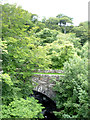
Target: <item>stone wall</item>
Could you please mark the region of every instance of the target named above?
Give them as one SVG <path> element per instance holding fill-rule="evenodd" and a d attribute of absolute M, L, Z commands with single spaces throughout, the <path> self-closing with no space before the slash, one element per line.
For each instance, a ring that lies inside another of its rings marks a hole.
<path fill-rule="evenodd" d="M 53 69 L 47 70 L 43 70 L 39 69 L 37 70 L 33 70 L 33 72 L 44 73 L 64 73 L 64 71 L 60 70 L 51 70 Z"/>
<path fill-rule="evenodd" d="M 44 94 L 51 98 L 55 97 L 55 93 L 52 88 L 55 84 L 54 80 L 52 83 L 51 80 L 54 79 L 59 80 L 60 78 L 64 76 L 65 75 L 54 75 L 50 74 L 52 75 L 48 74 L 50 75 L 46 74 L 34 74 L 32 77 L 32 81 L 33 81 L 37 83 L 38 83 L 37 87 L 34 88 L 36 89 L 33 89 Z M 41 72 L 41 71 L 40 70 L 40 72 Z"/>

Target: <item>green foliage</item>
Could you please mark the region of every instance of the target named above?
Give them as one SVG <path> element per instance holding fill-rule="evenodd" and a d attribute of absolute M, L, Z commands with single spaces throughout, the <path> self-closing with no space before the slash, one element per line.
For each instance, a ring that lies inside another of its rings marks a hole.
<path fill-rule="evenodd" d="M 3 104 L 2 111 L 3 111 L 2 114 L 2 118 L 32 118 L 30 119 L 34 118 L 32 119 L 37 118 L 43 118 L 43 115 L 41 114 L 42 110 L 44 107 L 41 107 L 41 104 L 36 103 L 39 101 L 37 100 L 36 100 L 32 97 L 30 98 L 25 98 L 27 99 L 19 98 L 21 99 L 16 99 L 9 104 L 8 106 L 4 105 Z"/>
<path fill-rule="evenodd" d="M 74 33 L 62 34 L 64 33 L 59 33 L 57 37 L 57 38 L 59 42 L 59 44 L 63 44 L 68 43 L 68 42 L 73 44 L 75 46 L 73 47 L 77 49 L 78 47 L 80 49 L 81 48 L 80 41 L 81 39 L 76 37 Z"/>
<path fill-rule="evenodd" d="M 64 44 L 63 46 L 56 44 L 54 43 L 56 42 L 54 42 L 50 49 L 50 53 L 48 54 L 50 54 L 51 62 L 52 62 L 50 66 L 51 67 L 54 69 L 57 69 L 55 68 L 59 69 L 63 67 L 63 64 L 66 60 L 67 62 L 69 58 L 73 56 L 73 45 L 71 44 Z"/>
<path fill-rule="evenodd" d="M 39 37 L 40 39 L 40 45 L 45 45 L 45 43 L 51 43 L 56 40 L 56 36 L 58 35 L 58 31 L 54 30 L 51 30 L 47 28 L 44 28 L 44 29 L 37 33 L 36 32 L 36 37 Z"/>
<path fill-rule="evenodd" d="M 24 84 L 22 80 L 17 80 L 14 75 L 14 78 L 12 75 L 11 77 L 7 74 L 6 73 L 1 75 L 2 81 L 2 89 L 3 87 L 2 94 L 2 103 L 6 105 L 7 105 L 15 99 L 13 98 L 24 98 L 30 95 L 31 92 L 32 94 L 33 85 L 32 87 L 32 83 L 31 85 L 29 81 L 27 81 L 25 85 L 25 82 Z"/>
<path fill-rule="evenodd" d="M 19 88 L 19 86 L 15 86 L 14 82 L 13 82 L 8 74 L 3 74 L 1 75 L 2 81 L 2 88 L 3 86 L 2 95 L 2 104 L 3 102 L 2 109 L 2 118 L 43 118 L 43 115 L 41 114 L 42 110 L 44 107 L 41 106 L 41 104 L 39 104 L 37 100 L 36 101 L 33 97 L 31 98 L 26 97 L 31 93 L 26 94 L 30 91 L 28 91 L 29 90 L 28 84 L 30 85 L 28 81 L 28 83 L 26 87 L 21 85 L 23 85 L 23 83 L 21 83 L 20 87 L 22 88 Z M 21 90 L 24 88 L 24 91 Z M 29 89 L 31 90 L 33 89 L 31 88 Z M 28 90 L 26 91 L 26 88 Z M 24 95 L 24 100 L 23 98 Z M 25 90 L 26 92 L 25 94 Z"/>
<path fill-rule="evenodd" d="M 81 49 L 77 49 L 77 51 L 78 55 L 82 57 L 82 58 L 86 57 L 84 58 L 88 58 L 88 46 L 89 48 L 88 44 L 89 45 L 87 41 L 82 47 Z"/>
<path fill-rule="evenodd" d="M 14 92 L 13 83 L 9 75 L 5 73 L 5 74 L 0 75 L 0 76 L 2 80 L 2 89 L 3 87 L 2 94 L 2 103 L 7 105 L 12 101 L 15 96 Z"/>
<path fill-rule="evenodd" d="M 7 48 L 8 54 L 4 54 L 2 55 L 3 59 L 3 67 L 4 73 L 8 73 L 9 74 L 14 85 L 12 89 L 11 89 L 14 94 L 15 91 L 16 96 L 20 98 L 20 97 L 24 97 L 29 96 L 30 93 L 32 93 L 32 89 L 35 87 L 32 85 L 31 76 L 31 69 L 33 68 L 37 61 L 34 55 L 35 55 L 37 47 L 35 50 L 35 47 L 33 41 L 35 39 L 27 37 L 26 37 L 18 39 L 16 39 L 11 37 L 7 37 Z M 7 89 L 5 92 L 6 87 L 5 86 L 7 85 L 4 83 L 3 82 L 3 87 L 5 87 L 3 92 L 4 98 L 8 99 L 7 94 L 6 96 Z M 38 58 L 39 60 L 40 58 L 40 54 Z M 32 50 L 29 49 L 32 48 Z M 44 62 L 45 64 L 45 59 Z M 12 93 L 7 93 L 10 94 Z M 5 100 L 8 101 L 10 100 Z M 12 97 L 13 99 L 13 96 Z"/>
<path fill-rule="evenodd" d="M 48 53 L 46 53 L 50 56 L 51 62 L 51 64 L 49 66 L 50 68 L 55 69 L 62 69 L 63 67 L 64 62 L 68 61 L 70 57 L 71 59 L 74 53 L 75 53 L 75 49 L 77 46 L 80 47 L 79 40 L 80 39 L 76 38 L 74 34 L 66 34 L 66 35 L 62 33 L 59 33 L 57 37 L 57 40 L 51 43 L 52 44 L 47 44 L 48 49 Z"/>
<path fill-rule="evenodd" d="M 28 99 L 28 100 L 24 102 L 26 103 L 21 106 L 22 101 L 23 100 L 27 98 L 32 92 L 32 91 L 35 86 L 33 86 L 33 83 L 31 79 L 31 69 L 37 66 L 40 67 L 41 67 L 45 66 L 45 62 L 47 63 L 44 57 L 45 57 L 46 53 L 44 51 L 46 50 L 39 46 L 38 45 L 39 38 L 34 37 L 34 33 L 37 29 L 37 26 L 33 23 L 35 23 L 35 21 L 32 16 L 32 14 L 22 9 L 20 8 L 22 7 L 16 7 L 16 5 L 14 5 L 4 4 L 3 6 L 2 4 L 3 12 L 3 16 L 2 33 L 2 37 L 1 48 L 3 53 L 2 56 L 3 62 L 2 66 L 3 70 L 3 74 L 1 75 L 2 81 L 2 88 L 3 86 L 2 95 L 2 106 L 4 109 L 2 110 L 3 116 L 4 117 L 12 117 L 21 117 L 22 113 L 23 114 L 22 119 L 23 117 L 27 116 L 28 119 L 30 117 L 30 113 L 29 110 L 30 110 L 29 106 L 25 106 L 28 105 L 30 100 L 31 102 L 33 98 Z M 33 103 L 31 105 L 31 110 L 35 111 L 33 114 L 31 111 L 31 118 L 39 117 L 41 116 L 42 118 L 41 112 L 42 108 L 36 100 L 35 103 L 33 99 Z M 27 110 L 24 116 L 23 111 L 24 113 L 23 108 Z M 14 110 L 13 104 L 17 105 L 18 103 L 18 108 L 17 107 L 16 105 Z M 29 28 L 31 26 L 27 26 L 30 24 L 32 26 L 29 31 L 28 27 Z M 18 109 L 21 110 L 18 113 Z M 41 53 L 39 52 L 37 51 L 41 51 Z M 18 101 L 15 100 L 18 99 Z M 20 107 L 22 108 L 20 109 L 19 109 Z M 37 55 L 37 60 L 36 58 Z M 15 110 L 16 112 L 13 111 Z M 43 53 L 43 57 L 42 55 Z M 39 64 L 38 62 L 39 60 Z M 20 101 L 20 105 L 19 103 Z"/>
<path fill-rule="evenodd" d="M 39 102 L 33 98 L 28 98 L 34 88 L 33 83 L 31 78 L 32 74 L 32 69 L 39 68 L 50 69 L 48 68 L 57 69 L 61 69 L 64 65 L 65 77 L 59 81 L 54 81 L 57 83 L 53 90 L 57 91 L 56 97 L 57 107 L 60 108 L 60 111 L 55 113 L 58 117 L 67 118 L 73 118 L 82 117 L 86 118 L 88 113 L 88 98 L 87 73 L 88 75 L 87 68 L 88 46 L 87 39 L 87 22 L 80 23 L 79 27 L 70 26 L 66 23 L 72 24 L 72 18 L 69 17 L 62 14 L 59 14 L 56 18 L 52 17 L 48 19 L 44 18 L 42 21 L 38 21 L 38 15 L 27 12 L 29 11 L 24 10 L 20 7 L 16 7 L 16 5 L 3 4 L 2 7 L 3 11 L 2 12 L 2 42 L 0 38 L 0 49 L 2 49 L 2 58 L 3 62 L 2 66 L 3 70 L 3 74 L 0 77 L 2 80 L 2 88 L 3 86 L 2 95 L 2 118 L 29 118 L 33 119 L 38 118 L 43 118 L 41 112 L 43 108 Z M 69 34 L 62 34 L 67 32 Z M 62 31 L 63 33 L 59 32 Z M 82 48 L 81 43 L 83 46 Z"/>
<path fill-rule="evenodd" d="M 58 20 L 60 24 L 61 27 L 61 24 L 65 24 L 66 25 L 68 23 L 72 23 L 72 18 L 71 18 L 67 16 L 62 14 L 59 14 L 55 17 L 59 19 Z"/>
<path fill-rule="evenodd" d="M 67 16 L 62 14 L 58 14 L 56 17 L 56 18 L 58 18 L 58 25 L 60 25 L 61 28 L 62 30 L 62 32 L 66 34 L 67 33 L 67 28 L 70 28 L 70 27 L 68 27 L 68 24 L 72 24 L 72 18 L 69 17 Z M 67 27 L 66 27 L 67 26 Z"/>
<path fill-rule="evenodd" d="M 67 16 L 62 14 L 59 14 L 55 17 L 51 17 L 48 19 L 45 18 L 45 16 L 42 20 L 42 23 L 44 23 L 47 29 L 48 28 L 52 30 L 57 30 L 64 33 L 70 32 L 71 28 L 72 30 L 72 24 L 71 26 L 72 22 L 72 18 L 71 18 Z M 69 23 L 70 26 L 68 26 Z"/>
<path fill-rule="evenodd" d="M 2 5 L 3 12 L 2 15 L 2 21 L 3 19 L 2 28 L 3 37 L 8 37 L 6 36 L 10 37 L 13 36 L 11 37 L 19 36 L 19 34 L 23 32 L 24 35 L 25 33 L 24 34 L 25 29 L 25 25 L 27 18 L 27 12 L 19 7 L 16 8 L 16 5 L 13 5 L 6 4 Z M 31 15 L 30 16 L 31 18 Z"/>
<path fill-rule="evenodd" d="M 43 74 L 54 75 L 64 75 L 64 73 L 40 73 L 36 72 L 38 73 L 35 72 L 31 74 Z"/>
<path fill-rule="evenodd" d="M 79 26 L 73 27 L 73 29 L 71 31 L 74 33 L 76 33 L 76 37 L 78 37 L 82 40 L 80 42 L 82 46 L 83 44 L 84 46 L 84 44 L 88 39 L 88 22 L 82 22 L 84 23 L 80 23 Z"/>
<path fill-rule="evenodd" d="M 50 19 L 45 20 L 45 22 L 44 22 L 47 28 L 52 29 L 50 30 L 55 30 L 53 29 L 61 31 L 60 27 L 58 26 L 58 22 L 59 22 L 58 18 L 52 17 L 48 18 Z"/>
<path fill-rule="evenodd" d="M 54 81 L 56 82 L 56 84 L 54 88 L 55 91 L 57 92 L 55 100 L 56 100 L 57 108 L 61 109 L 60 110 L 59 112 L 55 112 L 55 115 L 59 117 L 60 118 L 88 118 L 88 109 L 89 103 L 88 98 L 89 100 L 88 95 L 88 62 L 86 58 L 80 59 L 82 58 L 76 55 L 74 55 L 72 59 L 69 59 L 69 61 L 64 63 L 64 73 L 65 71 L 64 75 L 66 75 L 58 81 Z"/>

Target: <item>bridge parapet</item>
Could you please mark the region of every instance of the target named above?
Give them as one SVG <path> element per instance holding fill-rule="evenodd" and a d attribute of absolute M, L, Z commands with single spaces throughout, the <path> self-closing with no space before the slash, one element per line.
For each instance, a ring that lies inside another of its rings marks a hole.
<path fill-rule="evenodd" d="M 55 84 L 55 82 L 53 81 L 51 82 L 52 79 L 54 79 L 58 80 L 65 75 L 60 75 L 46 74 L 34 74 L 32 77 L 32 81 L 36 82 L 37 83 L 39 84 L 33 89 L 44 94 L 50 98 L 51 98 L 55 97 L 55 93 L 52 88 Z"/>
<path fill-rule="evenodd" d="M 37 70 L 33 70 L 33 72 L 44 73 L 64 73 L 64 71 L 62 70 L 51 70 L 53 69 L 47 70 L 43 70 L 39 69 Z"/>

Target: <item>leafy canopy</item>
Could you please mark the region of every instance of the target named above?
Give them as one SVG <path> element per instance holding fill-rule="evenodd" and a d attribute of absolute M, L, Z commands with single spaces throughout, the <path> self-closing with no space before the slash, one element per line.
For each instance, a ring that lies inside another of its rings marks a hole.
<path fill-rule="evenodd" d="M 61 109 L 60 110 L 59 112 L 55 112 L 55 115 L 59 118 L 88 118 L 88 109 L 89 103 L 88 99 L 89 101 L 88 94 L 88 63 L 87 58 L 83 58 L 83 59 L 79 56 L 78 55 L 74 55 L 72 59 L 70 57 L 69 61 L 65 62 L 64 64 L 64 68 L 65 76 L 58 81 L 54 81 L 56 82 L 56 84 L 54 88 L 55 91 L 57 92 L 55 100 L 56 100 L 57 108 Z"/>

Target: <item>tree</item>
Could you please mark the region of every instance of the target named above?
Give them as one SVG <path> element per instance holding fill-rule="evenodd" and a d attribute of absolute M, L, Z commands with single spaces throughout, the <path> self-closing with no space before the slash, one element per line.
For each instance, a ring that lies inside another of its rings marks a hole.
<path fill-rule="evenodd" d="M 48 28 L 52 30 L 57 30 L 61 31 L 60 27 L 58 25 L 58 18 L 52 17 L 50 17 L 50 18 L 46 20 L 47 19 L 43 20 L 42 18 L 42 23 L 44 20 L 44 22 L 46 26 L 46 28 Z"/>
<path fill-rule="evenodd" d="M 72 18 L 69 17 L 62 14 L 59 14 L 55 17 L 58 18 L 58 22 L 59 20 L 58 24 L 61 26 L 59 27 L 64 26 L 64 32 L 66 35 L 66 26 L 68 23 L 72 24 Z"/>
<path fill-rule="evenodd" d="M 57 39 L 56 36 L 57 36 L 59 32 L 55 30 L 51 30 L 47 28 L 44 28 L 44 29 L 37 33 L 36 32 L 36 37 L 40 38 L 40 45 L 42 45 L 42 46 L 46 44 L 47 43 L 51 43 Z"/>
<path fill-rule="evenodd" d="M 73 55 L 76 51 L 77 53 L 77 49 L 81 49 L 80 40 L 79 38 L 76 38 L 75 34 L 70 33 L 68 34 L 59 33 L 57 36 L 57 40 L 53 41 L 53 42 L 46 45 L 48 48 L 47 52 L 48 51 L 47 55 L 49 55 L 51 60 L 51 64 L 49 64 L 49 67 L 53 69 L 62 69 L 63 67 L 64 62 L 68 61 L 70 57 L 71 59 Z"/>
<path fill-rule="evenodd" d="M 22 98 L 18 99 L 13 99 L 15 100 L 11 102 L 8 106 L 4 105 L 3 104 L 2 111 L 2 118 L 27 118 L 35 120 L 37 117 L 37 119 L 40 118 L 44 118 L 42 114 L 41 113 L 43 108 L 45 108 L 40 105 L 42 104 L 38 104 L 38 100 L 35 100 L 32 96 L 32 98 L 27 97 L 29 98 L 26 98 L 26 100 Z"/>
<path fill-rule="evenodd" d="M 73 45 L 68 43 L 69 44 L 63 44 L 65 45 L 61 44 L 63 45 L 58 45 L 57 43 L 53 42 L 53 43 L 49 48 L 48 56 L 49 55 L 50 55 L 51 63 L 50 65 L 49 63 L 49 67 L 53 69 L 62 69 L 63 67 L 64 62 L 67 61 L 68 61 L 69 58 L 73 56 L 74 50 Z"/>
<path fill-rule="evenodd" d="M 32 97 L 28 96 L 33 93 L 32 91 L 35 86 L 32 84 L 34 83 L 31 78 L 32 74 L 32 69 L 41 68 L 48 69 L 52 68 L 53 69 L 62 69 L 64 66 L 65 77 L 59 81 L 54 81 L 57 83 L 53 90 L 57 91 L 56 97 L 57 107 L 61 109 L 61 112 L 54 112 L 58 117 L 67 118 L 87 117 L 88 102 L 87 91 L 88 93 L 87 84 L 87 52 L 88 48 L 87 37 L 87 23 L 82 23 L 77 27 L 72 26 L 68 26 L 68 23 L 72 24 L 72 18 L 69 17 L 62 14 L 57 15 L 57 18 L 51 17 L 48 19 L 43 19 L 42 22 L 38 20 L 38 15 L 27 12 L 29 11 L 24 10 L 20 7 L 16 7 L 16 5 L 3 4 L 2 7 L 3 10 L 2 15 L 2 39 L 0 48 L 2 49 L 2 58 L 3 62 L 2 66 L 3 70 L 3 74 L 0 76 L 2 79 L 2 88 L 3 86 L 2 95 L 2 118 L 17 118 L 17 117 L 34 119 L 43 118 L 41 112 L 43 108 L 41 104 L 36 100 Z M 83 45 L 83 48 L 80 43 L 80 41 Z M 66 32 L 68 34 L 62 34 Z M 73 56 L 77 53 L 78 55 Z M 71 33 L 69 33 L 71 29 Z M 59 32 L 62 31 L 63 33 Z M 85 107 L 85 113 L 84 109 Z"/>
<path fill-rule="evenodd" d="M 61 32 L 66 33 L 70 32 L 71 30 L 74 26 L 71 24 L 73 24 L 72 20 L 73 19 L 67 16 L 62 14 L 59 14 L 55 17 L 49 17 L 47 20 L 45 17 L 42 19 L 42 23 L 44 23 L 47 29 L 48 28 L 52 30 L 57 30 Z"/>
<path fill-rule="evenodd" d="M 3 74 L 0 75 L 0 77 L 2 80 L 2 88 L 3 86 L 2 93 L 2 118 L 13 118 L 11 117 L 16 118 L 18 117 L 23 118 L 43 118 L 43 114 L 42 116 L 41 112 L 43 108 L 38 102 L 38 101 L 33 98 L 29 98 L 30 93 L 32 93 L 33 86 L 31 81 L 30 80 L 30 70 L 28 74 L 28 68 L 27 71 L 24 71 L 23 72 L 23 68 L 21 72 L 21 70 L 19 66 L 18 70 L 19 68 L 20 70 L 16 71 L 17 65 L 15 59 L 14 60 L 12 56 L 12 60 L 11 58 L 10 60 L 11 56 L 8 60 L 8 57 L 9 51 L 7 55 L 7 51 L 3 49 L 3 54 L 5 57 L 3 66 L 3 70 L 4 70 Z M 7 65 L 6 64 L 6 69 L 5 67 L 4 69 L 5 59 L 9 62 L 10 62 L 9 66 Z M 22 67 L 22 62 L 19 61 L 18 66 L 21 65 Z M 16 59 L 18 63 L 18 60 L 19 58 Z M 26 68 L 24 69 L 24 70 L 26 70 Z M 34 115 L 33 113 L 34 110 Z M 32 103 L 33 101 L 33 105 Z M 14 63 L 16 64 L 13 64 Z"/>
<path fill-rule="evenodd" d="M 2 15 L 2 19 L 3 23 L 2 24 L 3 28 L 2 29 L 3 34 L 2 38 L 4 35 L 4 37 L 8 35 L 9 37 L 13 36 L 11 37 L 18 37 L 20 33 L 21 35 L 22 31 L 24 35 L 25 33 L 27 36 L 27 33 L 30 35 L 29 33 L 33 27 L 36 27 L 37 28 L 36 32 L 40 30 L 37 29 L 41 29 L 43 26 L 44 25 L 40 23 L 42 22 L 39 22 L 37 17 L 39 17 L 35 14 L 29 13 L 28 11 L 24 10 L 20 7 L 16 7 L 16 5 L 14 5 L 4 4 L 2 7 L 3 10 Z"/>
<path fill-rule="evenodd" d="M 1 47 L 3 51 L 2 58 L 3 62 L 2 66 L 3 70 L 3 74 L 0 76 L 2 79 L 2 88 L 3 86 L 2 95 L 2 117 L 7 118 L 13 117 L 14 118 L 23 116 L 21 117 L 29 118 L 27 117 L 33 118 L 41 118 L 43 117 L 41 113 L 41 112 L 43 108 L 34 98 L 28 98 L 31 93 L 33 93 L 32 91 L 35 86 L 33 86 L 33 83 L 31 79 L 31 70 L 35 68 L 36 66 L 41 67 L 43 67 L 45 64 L 46 60 L 44 57 L 46 54 L 41 46 L 38 46 L 38 43 L 39 39 L 35 37 L 34 36 L 34 32 L 36 31 L 36 27 L 32 27 L 27 33 L 28 23 L 26 22 L 31 22 L 31 12 L 30 14 L 26 11 L 22 9 L 19 7 L 16 8 L 16 5 L 14 5 L 4 4 L 3 6 L 2 4 L 3 11 L 2 36 L 3 36 L 1 44 L 2 45 Z M 25 109 L 25 105 L 27 110 L 28 111 L 24 111 L 22 110 Z M 43 51 L 43 55 L 42 57 L 42 52 L 37 52 L 42 50 Z M 23 111 L 26 114 L 24 114 L 22 116 Z M 30 107 L 28 107 L 28 103 Z M 33 103 L 33 104 L 31 103 L 32 101 Z M 21 104 L 22 106 L 22 107 L 20 106 Z M 37 55 L 37 60 L 36 58 Z M 23 106 L 22 104 L 23 101 Z M 19 108 L 21 107 L 22 109 Z M 39 60 L 39 64 L 38 62 Z M 34 114 L 33 112 L 34 110 Z M 31 113 L 31 117 L 30 116 Z"/>
<path fill-rule="evenodd" d="M 55 101 L 56 99 L 57 108 L 61 109 L 59 110 L 61 111 L 55 112 L 56 117 L 57 115 L 59 119 L 60 118 L 88 118 L 88 109 L 89 103 L 88 99 L 89 101 L 88 94 L 88 63 L 87 58 L 83 58 L 83 59 L 76 54 L 75 54 L 72 59 L 70 57 L 69 61 L 65 62 L 64 65 L 64 74 L 65 76 L 59 80 L 54 82 L 56 82 L 55 88 L 54 86 L 54 90 L 56 91 L 56 96 Z"/>
<path fill-rule="evenodd" d="M 88 45 L 89 45 L 87 41 L 82 47 L 81 49 L 77 49 L 77 53 L 80 57 L 81 55 L 81 58 L 85 58 L 83 57 L 88 58 Z"/>
<path fill-rule="evenodd" d="M 53 24 L 58 25 L 58 19 L 54 17 L 50 17 L 48 20 L 48 24 L 52 24 L 53 26 Z"/>
<path fill-rule="evenodd" d="M 88 22 L 86 21 L 87 22 L 83 22 L 78 25 L 80 26 L 76 26 L 72 28 L 71 32 L 76 33 L 76 37 L 78 37 L 82 40 L 80 42 L 83 47 L 84 43 L 88 40 Z"/>
<path fill-rule="evenodd" d="M 59 33 L 57 37 L 59 45 L 60 44 L 64 43 L 62 44 L 64 44 L 69 42 L 73 44 L 75 46 L 73 47 L 77 49 L 78 47 L 80 49 L 81 48 L 80 41 L 81 39 L 77 37 L 76 37 L 75 33 L 69 33 L 67 34 Z"/>

